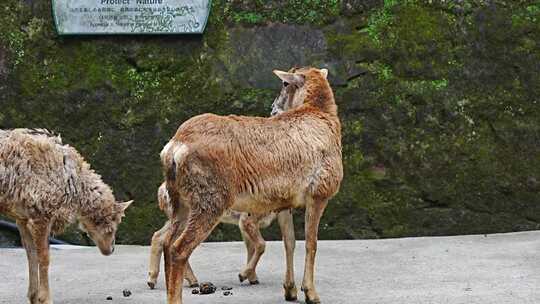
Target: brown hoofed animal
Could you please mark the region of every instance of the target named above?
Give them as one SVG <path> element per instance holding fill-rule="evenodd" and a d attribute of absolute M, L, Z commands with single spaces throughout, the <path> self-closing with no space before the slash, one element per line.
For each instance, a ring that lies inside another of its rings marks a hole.
<path fill-rule="evenodd" d="M 188 259 L 193 251 L 211 232 L 218 223 L 221 216 L 228 210 L 260 215 L 292 208 L 306 207 L 305 231 L 306 237 L 306 251 L 304 276 L 302 286 L 307 303 L 321 303 L 314 285 L 314 265 L 317 246 L 318 225 L 327 203 L 338 191 L 343 175 L 341 145 L 341 127 L 332 90 L 326 78 L 328 71 L 312 68 L 300 68 L 289 72 L 273 71 L 284 83 L 279 99 L 287 103 L 301 105 L 270 118 L 234 116 L 221 116 L 210 114 L 196 116 L 183 123 L 161 153 L 161 160 L 166 178 L 167 188 L 173 207 L 173 218 L 178 217 L 181 200 L 189 206 L 189 214 L 186 226 L 180 234 L 179 220 L 171 224 L 171 239 L 166 243 L 165 266 L 168 304 L 181 304 L 181 284 Z M 286 294 L 295 286 L 285 285 Z"/>
<path fill-rule="evenodd" d="M 261 257 L 265 250 L 265 241 L 260 232 L 260 229 L 268 227 L 275 218 L 275 213 L 272 212 L 268 215 L 252 215 L 229 210 L 220 218 L 220 222 L 239 226 L 241 234 L 246 246 L 247 254 L 247 263 L 243 271 L 238 275 L 240 282 L 247 280 L 252 284 L 258 284 L 259 282 L 256 272 L 256 267 Z M 169 237 L 170 226 L 173 211 L 169 196 L 166 189 L 166 184 L 162 183 L 158 189 L 158 205 L 168 218 L 163 227 L 154 233 L 151 242 L 150 258 L 147 284 L 151 289 L 155 288 L 160 269 L 160 262 L 165 242 Z M 279 224 L 282 234 L 286 252 L 286 270 L 284 284 L 286 286 L 294 285 L 294 259 L 295 239 L 292 209 L 280 211 L 277 216 Z M 282 112 L 299 105 L 295 105 L 278 96 L 272 105 L 272 115 L 276 115 Z M 184 278 L 190 287 L 195 287 L 199 284 L 188 261 L 186 267 Z M 189 213 L 189 206 L 181 202 L 182 203 L 178 216 L 180 231 L 184 229 L 186 220 Z M 297 293 L 296 288 L 287 290 L 286 298 L 291 301 L 297 299 Z"/>
<path fill-rule="evenodd" d="M 48 281 L 49 251 L 48 237 L 52 233 L 60 233 L 67 224 L 78 220 L 82 229 L 89 235 L 105 256 L 114 252 L 115 234 L 125 210 L 132 202 L 117 203 L 111 190 L 90 167 L 75 149 L 62 143 L 61 139 L 45 130 L 15 129 L 13 130 L 0 130 L 0 212 L 15 219 L 20 232 L 21 241 L 26 251 L 28 261 L 29 279 L 28 297 L 31 304 L 52 304 Z"/>
<path fill-rule="evenodd" d="M 256 273 L 256 267 L 265 250 L 265 241 L 262 236 L 259 229 L 268 227 L 276 217 L 276 214 L 272 212 L 268 215 L 260 216 L 228 210 L 220 219 L 220 222 L 239 226 L 247 251 L 247 263 L 245 267 L 238 276 L 241 282 L 247 279 L 252 284 L 260 284 Z M 158 201 L 160 209 L 165 213 L 169 220 L 164 225 L 161 229 L 155 232 L 152 238 L 151 245 L 149 269 L 147 283 L 151 290 L 155 288 L 159 274 L 160 262 L 164 244 L 169 237 L 169 233 L 173 209 L 170 203 L 170 199 L 166 189 L 165 182 L 158 188 Z M 277 215 L 278 221 L 282 232 L 285 245 L 287 260 L 287 270 L 285 282 L 294 282 L 293 258 L 294 254 L 295 240 L 292 214 L 290 210 L 284 210 Z M 188 260 L 186 267 L 184 278 L 190 287 L 197 287 L 198 281 L 192 270 Z M 178 218 L 182 220 L 179 225 L 184 229 L 189 209 L 188 205 L 182 204 L 180 213 Z"/>

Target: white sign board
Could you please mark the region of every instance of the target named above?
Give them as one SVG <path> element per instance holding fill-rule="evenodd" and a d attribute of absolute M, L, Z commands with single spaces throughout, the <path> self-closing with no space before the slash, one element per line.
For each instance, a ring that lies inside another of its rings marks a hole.
<path fill-rule="evenodd" d="M 52 0 L 53 13 L 57 30 L 60 35 L 80 35 L 91 34 L 95 35 L 114 34 L 199 34 L 203 32 L 207 22 L 211 4 L 209 0 Z"/>

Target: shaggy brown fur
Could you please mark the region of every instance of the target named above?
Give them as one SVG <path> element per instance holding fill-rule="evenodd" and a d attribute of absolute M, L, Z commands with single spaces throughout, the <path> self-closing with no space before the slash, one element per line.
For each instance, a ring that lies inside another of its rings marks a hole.
<path fill-rule="evenodd" d="M 104 255 L 111 254 L 114 249 L 114 236 L 125 210 L 130 203 L 116 203 L 112 191 L 90 167 L 75 149 L 62 143 L 60 138 L 45 130 L 16 129 L 14 130 L 0 130 L 0 212 L 14 218 L 20 230 L 22 242 L 27 252 L 29 267 L 30 282 L 28 295 L 31 303 L 51 303 L 48 281 L 48 237 L 51 232 L 58 233 L 68 224 L 78 219 Z"/>
<path fill-rule="evenodd" d="M 319 220 L 329 199 L 337 193 L 343 175 L 341 155 L 341 128 L 333 95 L 324 71 L 312 68 L 303 68 L 290 73 L 274 72 L 285 82 L 297 88 L 291 93 L 294 99 L 303 99 L 303 105 L 269 118 L 234 116 L 221 116 L 206 114 L 194 117 L 182 124 L 175 135 L 162 151 L 161 158 L 167 180 L 167 189 L 173 203 L 173 216 L 178 215 L 176 209 L 180 201 L 186 201 L 190 208 L 188 224 L 180 236 L 169 243 L 170 249 L 165 261 L 168 295 L 168 303 L 181 304 L 181 292 L 180 285 L 188 258 L 197 245 L 204 240 L 217 224 L 222 214 L 229 209 L 259 215 L 270 212 L 299 207 L 306 207 L 306 264 L 302 286 L 308 303 L 320 303 L 313 281 L 314 263 Z M 181 228 L 177 223 L 172 223 L 171 236 L 176 235 Z"/>
<path fill-rule="evenodd" d="M 258 284 L 259 282 L 256 273 L 256 267 L 260 258 L 265 250 L 265 242 L 260 233 L 259 229 L 268 227 L 276 217 L 276 213 L 271 213 L 261 218 L 244 213 L 240 213 L 232 210 L 227 210 L 220 219 L 220 222 L 239 226 L 247 251 L 247 264 L 243 271 L 238 275 L 241 282 L 247 279 L 252 284 Z M 159 274 L 160 262 L 164 244 L 168 237 L 173 209 L 167 192 L 165 182 L 158 188 L 158 203 L 160 208 L 169 218 L 162 228 L 154 233 L 151 243 L 151 250 L 147 283 L 151 290 L 155 288 Z M 294 232 L 292 222 L 292 216 L 289 210 L 284 210 L 278 215 L 280 226 L 283 232 L 287 249 L 294 250 Z M 198 281 L 191 269 L 188 261 L 186 264 L 186 271 L 184 279 L 188 282 L 188 286 L 194 287 L 198 285 Z M 188 213 L 189 209 L 187 206 L 181 210 Z M 187 219 L 187 215 L 181 215 L 182 219 Z M 292 242 L 292 246 L 287 246 L 287 242 Z M 179 224 L 185 228 L 185 222 Z M 292 234 L 292 240 L 288 239 Z M 291 251 L 286 254 L 293 254 Z"/>

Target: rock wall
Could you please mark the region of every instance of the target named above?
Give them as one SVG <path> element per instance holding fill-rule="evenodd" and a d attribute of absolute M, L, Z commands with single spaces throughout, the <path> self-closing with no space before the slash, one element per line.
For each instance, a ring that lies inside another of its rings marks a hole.
<path fill-rule="evenodd" d="M 404 236 L 505 232 L 540 228 L 540 5 L 534 1 L 463 0 L 459 1 L 332 0 L 256 1 L 214 0 L 207 32 L 200 36 L 128 36 L 58 37 L 51 18 L 50 0 L 6 0 L 0 11 L 0 127 L 46 127 L 62 134 L 65 141 L 75 146 L 114 189 L 120 199 L 136 199 L 118 235 L 123 243 L 148 243 L 153 231 L 164 222 L 155 203 L 156 191 L 161 179 L 158 153 L 180 124 L 191 116 L 205 112 L 268 115 L 271 103 L 278 92 L 279 82 L 271 73 L 272 69 L 308 65 L 328 68 L 343 123 L 345 178 L 340 193 L 330 204 L 323 219 L 320 236 L 324 239 L 397 237 Z M 240 239 L 237 228 L 222 225 L 211 235 L 212 240 Z M 298 211 L 297 222 L 298 238 L 303 236 L 303 216 Z M 71 230 L 66 238 L 87 243 L 87 239 Z M 280 238 L 275 225 L 264 232 L 268 238 Z"/>

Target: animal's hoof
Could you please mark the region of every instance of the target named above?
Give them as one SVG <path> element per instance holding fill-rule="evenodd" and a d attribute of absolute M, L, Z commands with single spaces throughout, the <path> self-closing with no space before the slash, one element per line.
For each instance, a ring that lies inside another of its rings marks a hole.
<path fill-rule="evenodd" d="M 191 288 L 195 288 L 199 287 L 199 283 L 197 282 L 193 283 L 188 286 Z"/>
<path fill-rule="evenodd" d="M 43 304 L 53 304 L 51 299 L 49 297 L 43 298 L 38 297 L 38 302 L 36 303 Z"/>
<path fill-rule="evenodd" d="M 285 291 L 285 300 L 288 301 L 296 301 L 297 299 L 297 290 L 294 284 L 292 286 L 288 286 L 284 284 L 283 286 Z"/>
<path fill-rule="evenodd" d="M 320 304 L 321 302 L 317 293 L 313 290 L 311 290 L 307 288 L 302 287 L 302 290 L 305 294 L 305 300 L 306 304 Z"/>
<path fill-rule="evenodd" d="M 239 279 L 241 283 L 247 279 L 251 285 L 254 285 L 259 284 L 258 278 L 254 270 L 248 269 L 246 269 L 239 273 Z"/>
<path fill-rule="evenodd" d="M 288 301 L 297 301 L 297 295 L 295 295 L 285 294 L 285 300 Z"/>
<path fill-rule="evenodd" d="M 155 284 L 156 286 L 155 282 L 148 281 L 147 284 L 148 285 L 150 289 L 155 289 Z"/>
<path fill-rule="evenodd" d="M 29 303 L 38 303 L 38 296 L 37 292 L 33 292 L 28 294 Z"/>

